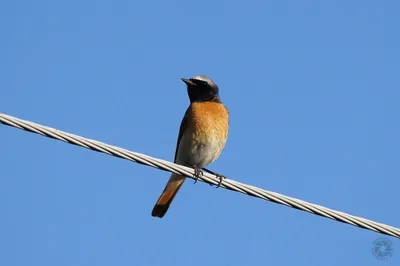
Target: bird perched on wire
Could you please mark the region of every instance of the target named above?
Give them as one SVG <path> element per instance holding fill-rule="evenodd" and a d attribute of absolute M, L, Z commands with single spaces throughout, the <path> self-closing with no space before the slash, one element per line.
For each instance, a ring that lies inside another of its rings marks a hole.
<path fill-rule="evenodd" d="M 224 147 L 227 140 L 229 127 L 229 111 L 223 104 L 219 95 L 219 89 L 217 85 L 213 80 L 206 76 L 199 75 L 188 79 L 182 78 L 182 82 L 186 83 L 190 104 L 185 114 L 181 123 L 176 148 L 174 162 L 178 164 L 194 167 L 195 171 L 195 176 L 196 180 L 202 173 L 201 169 L 214 174 L 216 174 L 204 167 L 214 162 L 220 155 Z M 186 177 L 173 173 L 152 211 L 152 216 L 162 218 L 166 213 L 176 195 L 186 179 Z M 222 180 L 223 176 L 217 174 Z"/>

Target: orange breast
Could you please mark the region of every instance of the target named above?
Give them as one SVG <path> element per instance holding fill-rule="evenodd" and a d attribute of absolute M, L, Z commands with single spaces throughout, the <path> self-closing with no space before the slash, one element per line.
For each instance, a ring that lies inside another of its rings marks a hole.
<path fill-rule="evenodd" d="M 221 103 L 213 102 L 196 102 L 191 104 L 190 120 L 193 138 L 196 142 L 205 143 L 213 141 L 218 141 L 222 145 L 221 150 L 224 146 L 228 136 L 229 122 L 229 112 L 227 108 Z"/>

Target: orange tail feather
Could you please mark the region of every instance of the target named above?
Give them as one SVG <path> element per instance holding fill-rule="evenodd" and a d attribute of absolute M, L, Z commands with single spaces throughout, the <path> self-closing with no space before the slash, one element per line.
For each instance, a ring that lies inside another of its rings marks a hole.
<path fill-rule="evenodd" d="M 154 207 L 152 211 L 152 216 L 161 218 L 165 215 L 169 208 L 172 202 L 179 190 L 183 184 L 186 178 L 175 174 L 172 174 L 165 188 Z"/>

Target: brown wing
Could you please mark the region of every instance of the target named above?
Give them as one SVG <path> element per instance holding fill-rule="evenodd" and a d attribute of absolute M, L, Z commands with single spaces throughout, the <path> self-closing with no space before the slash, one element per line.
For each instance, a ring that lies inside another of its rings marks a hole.
<path fill-rule="evenodd" d="M 177 141 L 175 154 L 174 161 L 175 163 L 178 151 L 180 141 L 186 129 L 187 124 L 188 120 L 188 115 L 190 108 L 190 106 L 189 106 L 185 113 L 185 114 L 181 122 L 180 129 L 179 128 L 179 133 Z"/>

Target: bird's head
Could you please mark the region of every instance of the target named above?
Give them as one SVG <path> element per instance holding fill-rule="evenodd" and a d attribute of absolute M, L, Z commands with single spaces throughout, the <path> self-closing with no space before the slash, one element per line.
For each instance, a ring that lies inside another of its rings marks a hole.
<path fill-rule="evenodd" d="M 186 83 L 189 97 L 191 102 L 206 102 L 204 101 L 220 102 L 219 89 L 215 82 L 210 78 L 206 76 L 202 75 L 198 75 L 189 79 L 183 78 L 182 77 L 182 81 Z"/>

